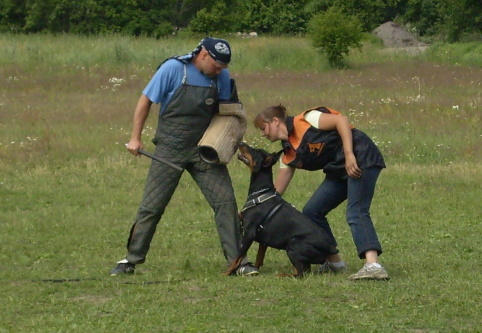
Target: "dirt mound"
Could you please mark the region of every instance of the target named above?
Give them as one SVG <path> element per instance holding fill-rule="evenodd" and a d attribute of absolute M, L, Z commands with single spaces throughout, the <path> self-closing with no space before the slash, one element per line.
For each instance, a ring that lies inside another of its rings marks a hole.
<path fill-rule="evenodd" d="M 375 29 L 372 33 L 378 37 L 382 40 L 385 47 L 393 48 L 400 47 L 416 47 L 425 45 L 417 40 L 413 35 L 397 24 L 393 22 L 386 22 Z"/>

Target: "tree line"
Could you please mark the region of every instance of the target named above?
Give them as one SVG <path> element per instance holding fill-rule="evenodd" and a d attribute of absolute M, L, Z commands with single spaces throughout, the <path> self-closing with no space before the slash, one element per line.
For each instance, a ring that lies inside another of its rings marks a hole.
<path fill-rule="evenodd" d="M 301 35 L 307 32 L 310 20 L 318 14 L 334 8 L 349 16 L 356 16 L 361 23 L 364 31 L 370 31 L 384 22 L 393 21 L 408 26 L 411 31 L 422 37 L 452 42 L 463 40 L 480 40 L 482 35 L 482 0 L 219 0 L 215 1 L 209 0 L 0 0 L 0 31 L 18 33 L 71 33 L 84 35 L 118 33 L 137 36 L 162 37 L 178 33 L 212 34 L 255 31 L 259 34 L 284 35 Z"/>

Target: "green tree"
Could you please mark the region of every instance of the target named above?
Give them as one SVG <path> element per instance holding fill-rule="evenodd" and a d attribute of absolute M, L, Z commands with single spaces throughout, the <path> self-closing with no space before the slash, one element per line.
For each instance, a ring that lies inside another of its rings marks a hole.
<path fill-rule="evenodd" d="M 0 31 L 17 32 L 21 32 L 25 24 L 26 16 L 26 0 L 0 0 Z"/>
<path fill-rule="evenodd" d="M 407 0 L 311 0 L 305 7 L 305 11 L 313 15 L 317 13 L 327 11 L 329 8 L 334 7 L 340 8 L 346 14 L 358 17 L 365 31 L 370 31 L 382 23 L 392 20 L 396 17 L 398 13 L 402 12 L 406 6 Z"/>
<path fill-rule="evenodd" d="M 211 8 L 208 6 L 212 5 L 212 1 L 208 0 L 167 0 L 165 5 L 169 10 L 171 14 L 171 20 L 174 26 L 178 28 L 184 28 L 188 26 L 190 22 L 202 8 Z"/>
<path fill-rule="evenodd" d="M 345 0 L 341 1 L 337 1 L 336 6 L 342 9 L 346 14 L 351 15 L 358 17 L 365 31 L 371 31 L 379 25 L 387 21 L 387 17 L 384 17 L 385 10 L 387 6 L 382 0 Z"/>
<path fill-rule="evenodd" d="M 350 48 L 357 48 L 361 47 L 362 29 L 361 23 L 357 17 L 347 15 L 342 12 L 340 8 L 332 7 L 325 12 L 315 15 L 310 21 L 308 25 L 308 34 L 314 46 L 319 49 L 322 53 L 326 54 L 330 65 L 339 69 L 346 67 L 346 63 L 344 57 L 349 54 Z"/>
<path fill-rule="evenodd" d="M 449 42 L 455 42 L 460 40 L 465 34 L 476 34 L 480 37 L 482 34 L 482 0 L 437 0 L 440 18 L 439 31 L 443 33 Z"/>
<path fill-rule="evenodd" d="M 189 26 L 192 31 L 207 33 L 240 31 L 247 32 L 253 31 L 277 35 L 306 33 L 307 22 L 316 15 L 335 7 L 346 15 L 358 17 L 364 31 L 370 31 L 380 24 L 392 19 L 411 26 L 421 35 L 438 37 L 443 40 L 454 41 L 476 39 L 482 37 L 482 0 L 215 0 L 132 0 L 0 0 L 0 31 L 33 33 L 41 32 L 89 34 L 106 33 L 120 33 L 160 37 Z"/>
<path fill-rule="evenodd" d="M 39 32 L 45 29 L 48 25 L 49 15 L 52 10 L 54 4 L 50 0 L 40 1 L 29 0 L 26 4 L 26 11 L 27 11 L 24 28 L 22 29 L 26 32 Z"/>
<path fill-rule="evenodd" d="M 478 0 L 409 0 L 405 12 L 402 17 L 402 22 L 412 25 L 421 36 L 436 36 L 443 40 L 454 42 L 460 40 L 463 36 L 473 34 L 480 37 L 482 34 L 482 1 Z"/>
<path fill-rule="evenodd" d="M 303 10 L 308 0 L 252 0 L 250 1 L 240 1 L 233 11 L 235 17 L 233 21 L 235 25 L 235 30 L 246 32 L 253 31 L 278 35 L 285 34 L 296 34 L 305 32 L 308 19 L 307 15 Z"/>
<path fill-rule="evenodd" d="M 430 35 L 434 35 L 437 31 L 437 26 L 440 20 L 440 16 L 437 7 L 436 0 L 409 0 L 407 7 L 407 9 L 402 18 L 403 21 L 410 24 L 414 28 L 416 33 L 421 36 Z"/>
<path fill-rule="evenodd" d="M 188 26 L 191 31 L 198 33 L 202 33 L 206 35 L 211 35 L 209 34 L 229 31 L 231 25 L 226 14 L 227 7 L 224 2 L 220 1 L 214 4 L 210 10 L 204 8 L 197 12 L 196 16 L 192 19 Z"/>

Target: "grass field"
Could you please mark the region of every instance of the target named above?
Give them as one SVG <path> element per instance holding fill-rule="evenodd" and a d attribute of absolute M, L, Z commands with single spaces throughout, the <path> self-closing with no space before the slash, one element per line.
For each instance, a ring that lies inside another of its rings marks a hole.
<path fill-rule="evenodd" d="M 192 179 L 184 176 L 160 224 L 146 263 L 138 267 L 135 276 L 112 278 L 107 273 L 123 255 L 128 232 L 140 200 L 150 160 L 130 156 L 123 147 L 130 135 L 132 114 L 139 95 L 158 64 L 165 56 L 193 49 L 197 41 L 130 39 L 115 37 L 96 38 L 0 35 L 0 217 L 2 250 L 0 256 L 0 332 L 408 332 L 481 332 L 482 220 L 482 142 L 480 117 L 482 113 L 482 69 L 476 56 L 457 58 L 451 45 L 451 59 L 443 59 L 443 50 L 418 56 L 380 53 L 375 45 L 350 55 L 351 70 L 328 71 L 325 60 L 302 38 L 265 38 L 231 41 L 235 52 L 231 72 L 237 81 L 239 93 L 250 118 L 267 105 L 283 103 L 293 115 L 311 106 L 330 106 L 349 116 L 353 124 L 373 137 L 384 154 L 388 167 L 381 175 L 371 212 L 384 249 L 381 259 L 392 279 L 388 282 L 349 282 L 346 277 L 361 268 L 344 215 L 344 206 L 331 213 L 330 222 L 350 271 L 342 275 L 310 275 L 302 280 L 276 277 L 292 270 L 284 252 L 269 249 L 261 275 L 252 279 L 220 276 L 225 267 L 215 229 L 212 214 Z M 323 177 L 323 172 L 298 172 L 284 198 L 301 208 Z M 247 168 L 235 159 L 229 165 L 239 205 L 244 203 L 249 181 Z M 274 151 L 280 147 L 263 141 L 250 125 L 245 138 L 247 142 Z M 143 138 L 147 144 L 154 133 L 157 109 L 152 112 Z M 256 245 L 249 254 L 254 259 Z"/>

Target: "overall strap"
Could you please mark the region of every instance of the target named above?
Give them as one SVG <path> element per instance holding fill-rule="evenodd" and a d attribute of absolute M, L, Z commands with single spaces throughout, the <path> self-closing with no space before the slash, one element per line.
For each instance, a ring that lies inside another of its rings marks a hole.
<path fill-rule="evenodd" d="M 183 68 L 184 76 L 183 74 L 182 84 L 188 84 L 187 75 L 187 66 L 188 62 L 180 61 L 183 62 Z M 211 79 L 211 82 L 209 86 L 216 89 L 218 91 L 219 91 L 218 86 L 218 79 L 214 80 L 215 79 Z M 174 58 L 174 59 L 179 60 L 178 58 Z"/>
<path fill-rule="evenodd" d="M 188 64 L 184 63 L 184 73 L 182 81 L 182 84 L 187 84 L 187 65 Z"/>

